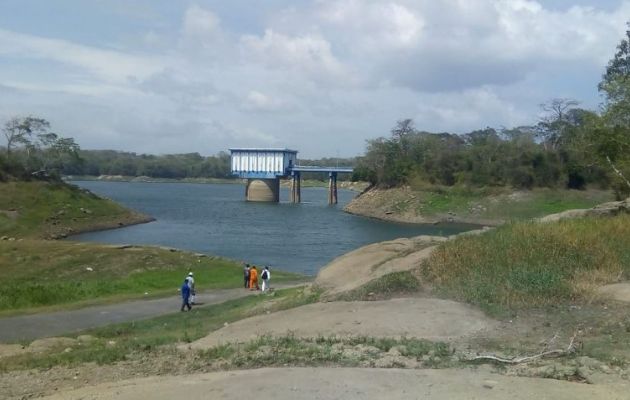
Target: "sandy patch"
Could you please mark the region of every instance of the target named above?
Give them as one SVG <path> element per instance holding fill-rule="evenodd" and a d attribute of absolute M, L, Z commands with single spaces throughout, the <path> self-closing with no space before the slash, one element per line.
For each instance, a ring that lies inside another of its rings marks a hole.
<path fill-rule="evenodd" d="M 373 280 L 390 273 L 410 270 L 419 266 L 421 262 L 429 256 L 436 245 L 447 240 L 447 238 L 431 236 L 420 236 L 411 238 L 404 238 L 368 245 L 336 258 L 319 272 L 314 284 L 326 290 L 326 295 L 333 295 L 355 289 Z"/>
<path fill-rule="evenodd" d="M 339 336 L 405 337 L 422 338 L 438 341 L 452 341 L 498 327 L 498 322 L 487 317 L 480 311 L 466 305 L 452 301 L 427 298 L 404 298 L 384 301 L 354 302 L 339 302 L 317 303 L 271 314 L 262 315 L 242 320 L 224 327 L 184 347 L 196 349 L 205 349 L 229 342 L 246 342 L 264 334 L 280 336 L 291 333 L 298 337 Z"/>
<path fill-rule="evenodd" d="M 628 383 L 616 385 L 588 385 L 547 379 L 508 377 L 482 371 L 462 370 L 418 370 L 331 368 L 266 368 L 254 370 L 235 371 L 181 376 L 165 376 L 130 380 L 93 386 L 45 397 L 50 400 L 85 399 L 101 400 L 110 399 L 151 399 L 155 400 L 185 398 L 190 400 L 201 399 L 220 399 L 225 400 L 249 398 L 283 400 L 318 399 L 388 399 L 392 400 L 415 399 L 450 400 L 467 399 L 510 399 L 514 400 L 535 399 L 575 400 L 598 399 L 615 400 L 628 399 Z"/>
<path fill-rule="evenodd" d="M 23 346 L 18 344 L 0 344 L 0 359 L 4 357 L 11 357 L 16 355 L 23 354 L 25 351 Z"/>
<path fill-rule="evenodd" d="M 617 283 L 603 286 L 598 289 L 598 294 L 602 297 L 619 301 L 626 302 L 630 303 L 630 283 Z"/>

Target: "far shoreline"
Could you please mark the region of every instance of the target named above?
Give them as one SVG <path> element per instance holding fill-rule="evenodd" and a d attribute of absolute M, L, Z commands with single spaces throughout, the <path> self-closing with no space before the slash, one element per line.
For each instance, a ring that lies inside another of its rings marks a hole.
<path fill-rule="evenodd" d="M 246 180 L 238 178 L 184 178 L 180 179 L 176 178 L 154 178 L 146 176 L 142 176 L 136 177 L 132 176 L 112 175 L 90 176 L 91 175 L 72 176 L 63 176 L 63 180 L 67 182 L 110 182 L 133 183 L 177 183 L 200 184 L 244 184 Z M 338 181 L 339 189 L 348 190 L 360 193 L 364 191 L 369 185 L 367 182 Z M 310 179 L 302 180 L 302 187 L 327 187 L 329 182 Z M 290 181 L 288 180 L 281 180 L 280 184 L 284 187 L 288 186 Z"/>

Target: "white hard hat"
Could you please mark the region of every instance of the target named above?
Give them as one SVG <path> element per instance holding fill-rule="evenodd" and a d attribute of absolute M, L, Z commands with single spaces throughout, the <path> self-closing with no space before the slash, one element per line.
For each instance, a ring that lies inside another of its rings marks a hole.
<path fill-rule="evenodd" d="M 189 276 L 193 276 L 193 272 L 189 272 L 188 275 Z"/>

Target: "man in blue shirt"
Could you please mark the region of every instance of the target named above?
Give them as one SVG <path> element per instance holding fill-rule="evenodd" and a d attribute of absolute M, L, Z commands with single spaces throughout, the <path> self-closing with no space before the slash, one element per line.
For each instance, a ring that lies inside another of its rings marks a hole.
<path fill-rule="evenodd" d="M 190 312 L 191 309 L 190 300 L 190 298 L 191 289 L 188 282 L 188 279 L 185 279 L 183 284 L 181 287 L 182 304 L 181 309 L 182 313 L 185 309 L 186 306 Z"/>

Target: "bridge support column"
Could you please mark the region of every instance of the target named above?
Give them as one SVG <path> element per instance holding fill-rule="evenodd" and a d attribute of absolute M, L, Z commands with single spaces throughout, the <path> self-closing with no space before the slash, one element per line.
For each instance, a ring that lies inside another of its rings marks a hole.
<path fill-rule="evenodd" d="M 337 172 L 330 172 L 329 175 L 329 184 L 328 199 L 328 203 L 329 205 L 336 204 L 338 203 L 337 188 Z"/>
<path fill-rule="evenodd" d="M 291 202 L 294 203 L 300 203 L 301 201 L 301 181 L 300 172 L 295 171 L 292 173 L 291 182 Z"/>
<path fill-rule="evenodd" d="M 247 179 L 246 196 L 247 201 L 262 202 L 279 202 L 280 183 L 279 179 Z"/>

